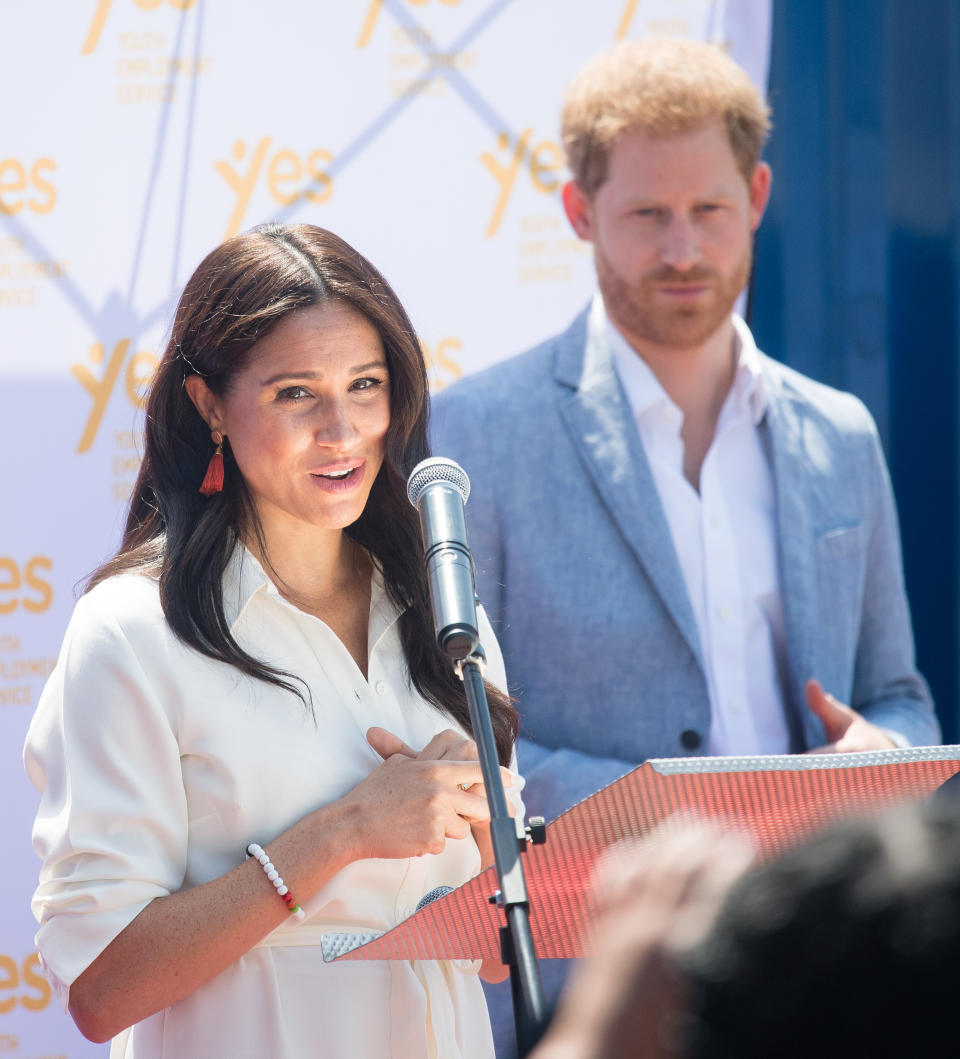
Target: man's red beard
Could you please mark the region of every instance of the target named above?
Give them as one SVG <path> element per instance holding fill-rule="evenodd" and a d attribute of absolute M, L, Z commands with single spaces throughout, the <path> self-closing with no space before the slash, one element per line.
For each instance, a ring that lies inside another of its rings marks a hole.
<path fill-rule="evenodd" d="M 671 348 L 688 349 L 702 345 L 728 318 L 749 277 L 753 254 L 748 242 L 747 250 L 735 269 L 727 277 L 711 268 L 701 265 L 683 273 L 665 266 L 645 275 L 637 283 L 631 284 L 615 271 L 598 246 L 593 246 L 599 286 L 609 315 L 628 337 Z M 708 286 L 709 292 L 694 303 L 663 304 L 666 300 L 656 289 L 662 286 Z"/>

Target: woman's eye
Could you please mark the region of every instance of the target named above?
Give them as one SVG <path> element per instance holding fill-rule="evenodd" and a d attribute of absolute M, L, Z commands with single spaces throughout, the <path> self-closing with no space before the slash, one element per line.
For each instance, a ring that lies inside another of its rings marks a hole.
<path fill-rule="evenodd" d="M 369 391 L 383 386 L 386 380 L 374 377 L 364 377 L 354 381 L 351 386 L 352 390 L 361 392 L 365 391 Z"/>
<path fill-rule="evenodd" d="M 276 398 L 281 401 L 295 402 L 306 398 L 310 396 L 309 392 L 302 386 L 290 386 L 279 391 Z"/>

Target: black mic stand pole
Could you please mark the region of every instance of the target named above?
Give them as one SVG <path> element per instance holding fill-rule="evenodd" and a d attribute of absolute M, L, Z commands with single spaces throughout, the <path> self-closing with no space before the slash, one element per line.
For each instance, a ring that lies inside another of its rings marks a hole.
<path fill-rule="evenodd" d="M 543 818 L 532 818 L 525 838 L 518 837 L 514 819 L 509 814 L 482 674 L 486 658 L 478 641 L 476 577 L 467 541 L 464 510 L 471 489 L 465 471 L 453 461 L 437 457 L 421 461 L 410 475 L 406 494 L 419 513 L 424 539 L 425 561 L 438 647 L 453 664 L 455 672 L 464 683 L 472 727 L 490 811 L 490 832 L 500 889 L 490 899 L 504 909 L 506 926 L 500 928 L 502 962 L 509 966 L 519 1055 L 526 1056 L 543 1032 L 546 1022 L 545 1002 L 529 922 L 529 900 L 520 855 L 530 841 L 538 844 L 546 840 Z"/>
<path fill-rule="evenodd" d="M 490 811 L 490 831 L 498 877 L 499 891 L 489 899 L 504 909 L 506 925 L 500 928 L 502 961 L 509 966 L 519 1056 L 526 1056 L 542 1035 L 547 1022 L 546 1005 L 529 920 L 529 900 L 520 855 L 527 841 L 518 837 L 515 820 L 509 815 L 483 679 L 485 655 L 478 644 L 466 658 L 454 660 L 455 670 L 464 683 L 472 725 Z M 546 840 L 542 818 L 532 818 L 528 833 L 529 840 L 538 844 Z"/>

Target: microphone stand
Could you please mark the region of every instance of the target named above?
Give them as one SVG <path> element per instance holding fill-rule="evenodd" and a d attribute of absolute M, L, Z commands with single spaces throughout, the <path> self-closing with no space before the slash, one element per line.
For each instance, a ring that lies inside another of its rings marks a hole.
<path fill-rule="evenodd" d="M 454 660 L 454 667 L 465 686 L 472 727 L 490 810 L 490 831 L 500 889 L 489 900 L 504 909 L 506 924 L 500 928 L 501 958 L 509 968 L 518 1050 L 520 1057 L 526 1056 L 542 1035 L 547 1023 L 546 1005 L 529 920 L 529 898 L 520 856 L 528 841 L 539 844 L 545 841 L 545 827 L 542 817 L 531 818 L 526 840 L 518 838 L 514 819 L 509 815 L 482 673 L 486 661 L 482 648 L 478 643 L 467 657 Z"/>
<path fill-rule="evenodd" d="M 532 818 L 525 838 L 518 838 L 514 820 L 509 816 L 483 678 L 485 657 L 478 640 L 476 581 L 473 561 L 467 543 L 464 508 L 471 490 L 466 472 L 452 460 L 436 457 L 421 461 L 408 476 L 407 497 L 419 513 L 424 540 L 425 561 L 438 647 L 447 656 L 465 687 L 473 733 L 490 810 L 490 832 L 500 889 L 489 899 L 503 908 L 507 925 L 500 927 L 501 958 L 509 968 L 519 1055 L 527 1056 L 546 1026 L 545 1002 L 529 922 L 529 900 L 520 855 L 530 841 L 538 844 L 546 840 L 543 818 Z"/>

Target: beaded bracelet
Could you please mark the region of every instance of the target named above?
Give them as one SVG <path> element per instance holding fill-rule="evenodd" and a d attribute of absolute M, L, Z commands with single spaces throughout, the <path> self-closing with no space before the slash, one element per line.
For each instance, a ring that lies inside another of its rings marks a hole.
<path fill-rule="evenodd" d="M 304 911 L 298 904 L 264 850 L 259 844 L 251 841 L 246 850 L 248 857 L 253 857 L 257 859 L 269 879 L 293 916 L 298 920 L 302 920 L 306 917 Z"/>

